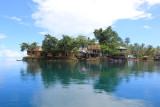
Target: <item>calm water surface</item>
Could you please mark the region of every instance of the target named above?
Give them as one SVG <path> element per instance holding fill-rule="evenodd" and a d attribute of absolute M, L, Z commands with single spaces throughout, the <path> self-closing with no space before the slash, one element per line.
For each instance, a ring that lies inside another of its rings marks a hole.
<path fill-rule="evenodd" d="M 28 62 L 6 61 L 0 61 L 0 107 L 160 107 L 160 62 L 135 62 L 113 63 L 104 63 L 82 62 L 75 63 L 55 62 Z"/>

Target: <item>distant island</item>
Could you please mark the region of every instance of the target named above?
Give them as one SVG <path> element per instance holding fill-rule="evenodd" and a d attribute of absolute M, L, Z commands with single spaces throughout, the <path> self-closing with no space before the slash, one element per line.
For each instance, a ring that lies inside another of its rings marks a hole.
<path fill-rule="evenodd" d="M 70 60 L 87 60 L 108 59 L 112 58 L 113 59 L 121 59 L 125 60 L 129 58 L 130 59 L 141 59 L 145 60 L 152 59 L 159 60 L 160 58 L 160 45 L 155 48 L 151 45 L 147 45 L 146 47 L 144 43 L 140 44 L 136 43 L 132 44 L 130 44 L 130 38 L 126 36 L 125 40 L 122 40 L 122 38 L 118 36 L 117 32 L 113 30 L 111 26 L 110 25 L 107 29 L 103 30 L 102 28 L 98 29 L 95 29 L 93 33 L 94 33 L 95 38 L 93 39 L 87 38 L 87 37 L 83 35 L 79 35 L 77 38 L 71 37 L 67 35 L 62 35 L 63 39 L 59 40 L 55 37 L 51 36 L 50 34 L 46 34 L 44 39 L 42 42 L 42 46 L 37 46 L 37 42 L 34 42 L 30 44 L 28 43 L 22 43 L 21 46 L 21 51 L 27 51 L 28 56 L 23 58 L 23 60 Z"/>

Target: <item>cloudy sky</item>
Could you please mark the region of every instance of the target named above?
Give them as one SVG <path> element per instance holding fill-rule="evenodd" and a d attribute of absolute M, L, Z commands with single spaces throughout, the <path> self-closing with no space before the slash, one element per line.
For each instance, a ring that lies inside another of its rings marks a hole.
<path fill-rule="evenodd" d="M 40 46 L 45 34 L 49 33 L 53 36 L 58 37 L 56 38 L 61 39 L 61 35 L 64 34 L 75 37 L 81 34 L 89 37 L 93 37 L 93 33 L 94 29 L 103 28 L 104 30 L 108 26 L 112 26 L 114 30 L 118 33 L 121 38 L 124 39 L 128 36 L 131 40 L 131 43 L 144 43 L 147 45 L 151 44 L 155 47 L 160 44 L 160 0 L 0 0 L 0 59 L 17 59 L 22 57 L 26 53 L 20 52 L 20 44 L 23 42 L 27 42 L 31 43 L 34 42 L 38 42 Z"/>

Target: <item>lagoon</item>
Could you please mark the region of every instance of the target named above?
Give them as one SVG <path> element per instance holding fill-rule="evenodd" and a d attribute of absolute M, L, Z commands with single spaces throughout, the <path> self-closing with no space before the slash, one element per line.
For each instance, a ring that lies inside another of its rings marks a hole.
<path fill-rule="evenodd" d="M 148 61 L 150 62 L 144 61 L 115 62 L 102 62 L 104 63 L 96 62 L 33 62 L 11 61 L 0 61 L 0 106 L 3 107 L 59 107 L 122 107 L 160 107 L 160 62 Z"/>

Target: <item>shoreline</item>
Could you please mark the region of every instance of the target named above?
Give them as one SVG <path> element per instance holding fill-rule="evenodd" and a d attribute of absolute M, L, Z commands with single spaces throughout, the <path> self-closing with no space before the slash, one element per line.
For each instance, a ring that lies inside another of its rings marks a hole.
<path fill-rule="evenodd" d="M 78 60 L 76 57 L 53 57 L 48 59 L 44 57 L 23 57 L 23 59 L 21 60 L 16 60 L 19 61 L 70 61 L 68 62 L 77 61 L 75 62 L 80 61 L 91 61 L 100 62 L 107 61 L 111 58 L 101 58 L 103 57 L 97 58 L 90 58 Z M 123 59 L 121 60 L 130 61 L 154 61 L 154 59 L 149 59 L 145 60 L 141 59 Z"/>

